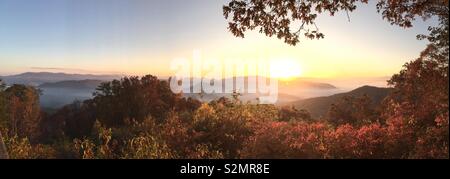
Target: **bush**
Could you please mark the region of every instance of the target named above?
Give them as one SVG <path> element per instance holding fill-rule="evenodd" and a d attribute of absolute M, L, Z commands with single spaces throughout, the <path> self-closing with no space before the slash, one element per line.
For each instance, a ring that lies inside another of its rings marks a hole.
<path fill-rule="evenodd" d="M 4 139 L 5 143 L 9 156 L 9 158 L 14 159 L 47 159 L 56 158 L 56 154 L 58 152 L 54 150 L 51 146 L 39 144 L 35 145 L 31 145 L 28 139 L 29 138 L 21 138 L 16 135 L 11 137 L 6 136 Z"/>

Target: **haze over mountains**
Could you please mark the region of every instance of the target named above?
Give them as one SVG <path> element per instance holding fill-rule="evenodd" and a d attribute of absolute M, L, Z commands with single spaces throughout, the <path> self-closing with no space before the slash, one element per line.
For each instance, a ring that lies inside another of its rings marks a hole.
<path fill-rule="evenodd" d="M 42 108 L 55 109 L 71 103 L 76 100 L 83 100 L 90 99 L 98 86 L 103 82 L 110 81 L 114 79 L 119 79 L 123 77 L 119 75 L 102 75 L 80 74 L 52 73 L 48 72 L 29 72 L 21 74 L 1 77 L 7 85 L 18 84 L 32 85 L 37 87 L 43 91 L 40 100 Z M 279 81 L 278 92 L 278 105 L 292 105 L 298 108 L 307 109 L 316 117 L 322 116 L 328 109 L 330 105 L 346 95 L 356 96 L 360 96 L 367 93 L 375 103 L 379 103 L 381 99 L 387 95 L 389 89 L 366 86 L 351 91 L 325 82 L 316 81 L 312 79 L 299 78 L 288 81 Z M 233 94 L 196 94 L 184 93 L 184 97 L 190 97 L 204 101 L 209 101 L 223 97 L 227 97 L 231 98 Z M 256 102 L 261 95 L 244 93 L 239 98 L 244 101 Z"/>
<path fill-rule="evenodd" d="M 301 99 L 332 94 L 340 92 L 340 89 L 331 84 L 313 81 L 308 79 L 300 78 L 296 78 L 288 81 L 278 80 L 278 93 L 278 103 L 286 103 L 296 101 Z M 269 79 L 267 78 L 257 78 L 253 76 L 249 77 L 240 77 L 226 78 L 221 80 L 224 85 L 226 80 L 235 80 L 234 86 L 238 81 L 243 82 L 246 90 L 240 91 L 233 87 L 233 91 L 237 91 L 239 94 L 239 99 L 246 102 L 252 102 L 256 103 L 260 97 L 269 95 L 268 94 L 252 93 L 247 92 L 249 84 L 249 79 L 252 78 L 255 80 L 256 84 L 258 84 L 260 79 L 266 80 L 267 84 Z M 219 94 L 215 93 L 211 94 L 189 93 L 183 93 L 184 96 L 208 102 L 223 97 L 232 98 L 233 94 L 229 93 L 221 93 Z M 202 89 L 201 79 L 197 78 L 191 78 L 193 85 L 192 89 Z M 187 87 L 183 89 L 184 92 L 192 90 Z"/>
<path fill-rule="evenodd" d="M 41 106 L 45 108 L 49 108 L 53 109 L 58 108 L 71 103 L 76 100 L 83 101 L 92 98 L 92 94 L 94 93 L 96 88 L 104 81 L 98 80 L 82 80 L 78 81 L 75 80 L 63 81 L 51 83 L 43 83 L 37 87 L 42 90 L 42 95 L 40 99 Z"/>
<path fill-rule="evenodd" d="M 117 75 L 103 75 L 81 74 L 52 73 L 50 72 L 27 72 L 22 74 L 7 76 L 0 76 L 0 78 L 8 85 L 18 84 L 31 85 L 41 89 L 42 93 L 40 99 L 40 103 L 43 108 L 48 108 L 55 109 L 71 103 L 76 100 L 85 100 L 91 98 L 95 89 L 101 82 L 108 81 L 115 79 L 119 79 L 123 76 Z"/>

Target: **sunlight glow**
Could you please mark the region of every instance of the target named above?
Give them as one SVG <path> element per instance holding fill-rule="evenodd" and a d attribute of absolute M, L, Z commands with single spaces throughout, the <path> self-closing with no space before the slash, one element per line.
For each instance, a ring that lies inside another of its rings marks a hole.
<path fill-rule="evenodd" d="M 273 78 L 277 78 L 280 80 L 288 81 L 301 76 L 302 72 L 300 64 L 296 61 L 292 59 L 279 59 L 277 60 L 272 60 L 270 63 L 270 76 Z"/>

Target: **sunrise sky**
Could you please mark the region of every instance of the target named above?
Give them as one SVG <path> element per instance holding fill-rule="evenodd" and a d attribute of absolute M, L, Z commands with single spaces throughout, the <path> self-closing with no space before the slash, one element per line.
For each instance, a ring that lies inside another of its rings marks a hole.
<path fill-rule="evenodd" d="M 414 23 L 414 28 L 406 30 L 396 26 L 392 26 L 377 14 L 374 4 L 362 5 L 354 12 L 350 14 L 351 21 L 349 23 L 345 14 L 339 14 L 333 17 L 327 15 L 319 16 L 317 24 L 326 37 L 321 40 L 307 40 L 303 38 L 298 46 L 290 46 L 275 38 L 270 38 L 256 32 L 247 33 L 244 39 L 234 37 L 227 29 L 227 23 L 222 14 L 222 7 L 228 0 L 49 0 L 0 0 L 0 75 L 8 75 L 31 71 L 43 71 L 77 73 L 141 75 L 150 74 L 161 76 L 169 76 L 173 73 L 169 70 L 170 61 L 175 58 L 192 58 L 193 49 L 201 50 L 205 59 L 217 59 L 236 58 L 255 59 L 259 58 L 272 59 L 288 59 L 300 64 L 302 77 L 327 78 L 360 77 L 376 77 L 389 76 L 399 71 L 402 65 L 418 56 L 426 43 L 415 39 L 417 34 L 426 33 L 427 26 L 434 21 L 423 22 L 419 20 Z"/>

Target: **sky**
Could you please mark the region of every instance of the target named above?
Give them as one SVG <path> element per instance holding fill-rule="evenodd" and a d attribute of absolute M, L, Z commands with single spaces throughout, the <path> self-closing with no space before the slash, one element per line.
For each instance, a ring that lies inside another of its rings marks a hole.
<path fill-rule="evenodd" d="M 231 58 L 248 59 L 289 59 L 299 64 L 302 77 L 321 78 L 335 78 L 378 77 L 390 76 L 400 70 L 403 64 L 416 58 L 427 42 L 416 40 L 416 35 L 426 33 L 427 28 L 433 21 L 416 21 L 413 28 L 405 29 L 391 25 L 378 14 L 373 3 L 368 5 L 359 5 L 358 9 L 350 14 L 350 22 L 345 14 L 340 13 L 332 17 L 325 14 L 319 16 L 316 22 L 319 28 L 325 35 L 325 39 L 317 40 L 309 40 L 302 38 L 297 46 L 291 46 L 274 37 L 268 37 L 257 32 L 247 32 L 245 38 L 236 38 L 227 29 L 227 21 L 222 14 L 222 7 L 228 0 L 0 0 L 0 75 L 8 75 L 31 71 L 44 71 L 74 73 L 140 75 L 151 74 L 159 76 L 169 76 L 174 73 L 169 69 L 171 60 L 178 58 L 192 58 L 193 50 L 199 50 L 205 59 L 227 59 Z"/>

